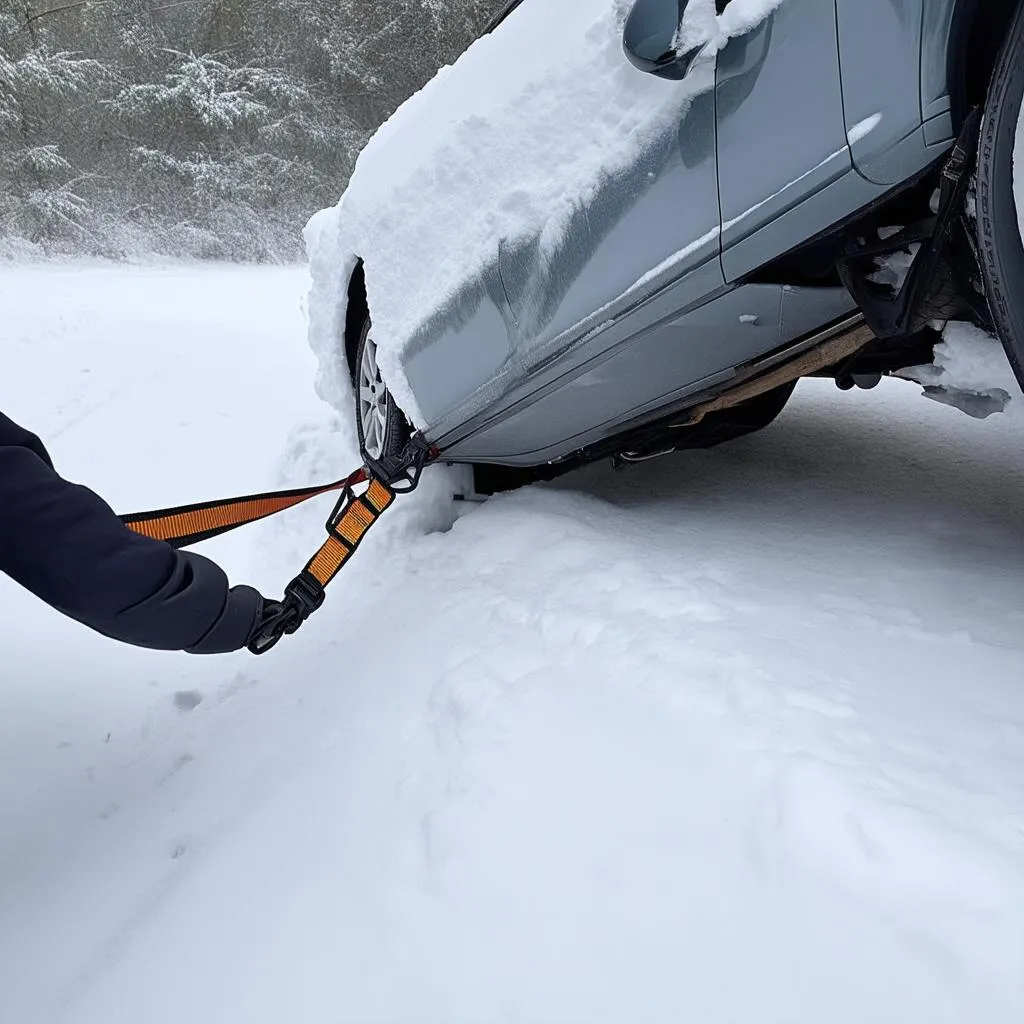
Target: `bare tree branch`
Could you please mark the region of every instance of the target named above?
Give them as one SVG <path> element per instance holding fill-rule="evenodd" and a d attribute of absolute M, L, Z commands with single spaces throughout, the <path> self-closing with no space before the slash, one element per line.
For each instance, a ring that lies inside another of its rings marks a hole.
<path fill-rule="evenodd" d="M 76 2 L 66 4 L 56 7 L 45 9 L 27 17 L 26 24 L 30 25 L 36 21 L 47 16 L 71 10 L 88 6 L 101 6 L 109 4 L 113 0 L 76 0 Z"/>

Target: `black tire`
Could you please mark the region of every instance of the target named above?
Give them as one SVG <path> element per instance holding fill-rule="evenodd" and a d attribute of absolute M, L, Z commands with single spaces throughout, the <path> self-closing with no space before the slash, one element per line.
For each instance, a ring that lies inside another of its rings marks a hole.
<path fill-rule="evenodd" d="M 1024 98 L 1024 8 L 1022 4 L 1014 17 L 991 79 L 979 146 L 977 181 L 977 230 L 982 268 L 988 302 L 995 326 L 1019 381 L 1024 388 L 1024 245 L 1018 225 L 1018 212 L 1013 192 L 1014 176 L 1013 161 L 1016 135 Z M 1017 172 L 1024 177 L 1024 166 Z"/>
<path fill-rule="evenodd" d="M 371 436 L 368 448 L 365 425 L 367 400 L 361 395 L 361 383 L 366 384 L 365 378 L 371 375 L 365 364 L 368 346 L 373 346 L 370 317 L 365 316 L 360 330 L 354 363 L 352 368 L 355 402 L 357 434 L 362 455 L 378 461 L 391 459 L 402 453 L 411 435 L 410 425 L 381 378 L 379 371 L 372 374 L 375 380 L 374 387 L 378 389 L 374 397 L 381 412 L 381 437 Z M 374 357 L 372 368 L 376 369 Z"/>

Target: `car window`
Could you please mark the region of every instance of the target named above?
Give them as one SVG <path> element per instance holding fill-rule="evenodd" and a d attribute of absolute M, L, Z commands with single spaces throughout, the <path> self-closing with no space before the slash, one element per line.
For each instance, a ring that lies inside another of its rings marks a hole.
<path fill-rule="evenodd" d="M 505 6 L 487 25 L 483 30 L 482 35 L 491 34 L 524 0 L 511 0 Z"/>

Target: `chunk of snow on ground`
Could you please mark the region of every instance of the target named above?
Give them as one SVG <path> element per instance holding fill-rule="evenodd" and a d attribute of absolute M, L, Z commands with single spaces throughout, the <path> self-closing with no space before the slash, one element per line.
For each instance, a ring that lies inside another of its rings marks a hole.
<path fill-rule="evenodd" d="M 382 372 L 401 407 L 419 427 L 423 424 L 400 360 L 413 333 L 497 256 L 499 242 L 540 238 L 541 260 L 555 249 L 576 209 L 617 173 L 631 166 L 667 132 L 675 129 L 695 96 L 714 87 L 714 61 L 699 61 L 684 82 L 668 82 L 635 70 L 622 52 L 622 30 L 630 5 L 624 0 L 576 0 L 572 3 L 525 3 L 514 11 L 498 31 L 475 42 L 453 67 L 445 68 L 386 122 L 361 154 L 348 189 L 331 213 L 318 215 L 307 232 L 314 282 L 311 298 L 311 343 L 321 362 L 319 391 L 348 417 L 351 400 L 341 347 L 349 276 L 359 257 L 364 261 L 369 301 Z M 749 30 L 778 6 L 779 0 L 735 0 L 719 19 L 708 0 L 690 3 L 696 17 L 711 10 L 704 40 L 717 48 L 732 36 Z"/>
<path fill-rule="evenodd" d="M 952 322 L 945 327 L 942 341 L 936 345 L 934 364 L 904 369 L 899 375 L 928 387 L 990 400 L 987 408 L 993 411 L 1005 411 L 1024 419 L 1024 397 L 1000 341 L 970 323 Z M 980 412 L 987 406 L 978 406 Z"/>

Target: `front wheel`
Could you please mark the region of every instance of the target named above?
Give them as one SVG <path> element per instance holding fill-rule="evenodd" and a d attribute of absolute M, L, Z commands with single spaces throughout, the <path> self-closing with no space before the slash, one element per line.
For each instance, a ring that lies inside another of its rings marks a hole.
<path fill-rule="evenodd" d="M 363 455 L 376 462 L 396 457 L 403 452 L 411 433 L 409 425 L 383 380 L 377 364 L 377 347 L 372 335 L 372 326 L 369 317 L 365 317 L 360 332 L 354 368 L 354 384 L 356 404 L 356 423 L 359 442 Z"/>
<path fill-rule="evenodd" d="M 977 228 L 982 267 L 990 310 L 997 330 L 1019 380 L 1024 388 L 1024 203 L 1024 119 L 1021 112 L 1024 95 L 1024 9 L 1023 5 L 1015 15 L 991 80 L 979 147 L 977 185 Z"/>

